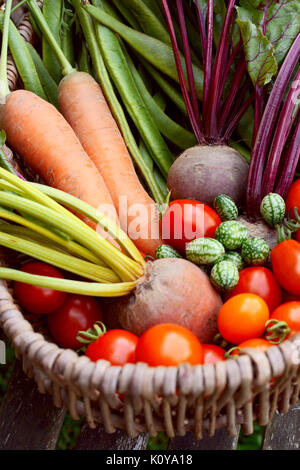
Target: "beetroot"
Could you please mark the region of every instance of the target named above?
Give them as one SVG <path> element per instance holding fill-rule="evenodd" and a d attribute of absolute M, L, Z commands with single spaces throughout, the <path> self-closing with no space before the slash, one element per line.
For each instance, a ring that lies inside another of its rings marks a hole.
<path fill-rule="evenodd" d="M 211 206 L 216 196 L 220 194 L 225 194 L 231 197 L 239 207 L 243 204 L 244 200 L 249 167 L 246 161 L 237 151 L 230 147 L 225 145 L 216 145 L 212 146 L 204 145 L 198 145 L 187 150 L 181 154 L 171 167 L 168 177 L 168 187 L 171 192 L 172 199 L 195 199 Z"/>
<path fill-rule="evenodd" d="M 157 324 L 166 323 L 174 323 L 186 327 L 198 337 L 201 342 L 208 343 L 212 341 L 214 336 L 217 332 L 217 316 L 222 304 L 221 298 L 212 286 L 207 275 L 195 265 L 184 259 L 162 259 L 147 263 L 146 270 L 144 275 L 131 295 L 119 299 L 109 306 L 109 316 L 115 316 L 123 328 L 140 336 L 149 328 Z"/>

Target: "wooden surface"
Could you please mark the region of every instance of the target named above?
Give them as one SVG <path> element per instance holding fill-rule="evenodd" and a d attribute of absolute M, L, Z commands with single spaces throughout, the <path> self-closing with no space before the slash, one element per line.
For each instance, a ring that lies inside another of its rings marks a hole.
<path fill-rule="evenodd" d="M 38 392 L 35 382 L 25 376 L 21 368 L 18 360 L 13 372 L 5 395 L 0 410 L 0 450 L 29 450 L 55 449 L 56 444 L 65 414 L 65 410 L 56 408 L 52 405 L 52 399 L 50 395 L 43 395 Z"/>
<path fill-rule="evenodd" d="M 76 450 L 146 450 L 149 438 L 148 434 L 141 434 L 135 439 L 129 438 L 124 431 L 118 430 L 113 434 L 108 434 L 104 432 L 103 426 L 100 425 L 96 430 L 90 429 L 86 423 L 83 426 L 77 443 Z"/>
<path fill-rule="evenodd" d="M 203 435 L 203 439 L 198 441 L 193 438 L 193 434 L 189 433 L 183 437 L 177 437 L 169 441 L 168 449 L 171 450 L 235 450 L 238 442 L 238 435 L 234 437 L 229 436 L 228 432 L 224 429 L 219 429 L 221 430 L 216 431 L 215 436 L 212 438 L 205 434 Z"/>
<path fill-rule="evenodd" d="M 282 415 L 276 414 L 273 418 L 271 422 L 266 428 L 264 439 L 263 448 L 265 450 L 300 450 L 300 403 L 291 409 L 288 414 Z"/>

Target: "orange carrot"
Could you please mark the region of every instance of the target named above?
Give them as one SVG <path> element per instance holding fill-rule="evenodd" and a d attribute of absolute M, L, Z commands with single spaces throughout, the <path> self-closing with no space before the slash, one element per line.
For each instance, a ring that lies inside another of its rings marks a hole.
<path fill-rule="evenodd" d="M 74 72 L 67 75 L 61 82 L 59 86 L 59 105 L 62 113 L 74 130 L 85 150 L 102 175 L 119 215 L 121 226 L 133 240 L 139 249 L 148 254 L 154 256 L 156 249 L 162 242 L 159 237 L 159 219 L 155 207 L 154 202 L 143 188 L 135 172 L 129 153 L 116 123 L 107 104 L 99 85 L 90 75 L 84 72 Z M 127 209 L 122 210 L 122 204 L 126 199 Z"/>
<path fill-rule="evenodd" d="M 101 175 L 86 153 L 71 127 L 55 107 L 29 91 L 17 90 L 7 96 L 6 101 L 0 108 L 0 127 L 5 130 L 8 142 L 13 148 L 24 160 L 48 185 L 64 191 L 81 199 L 96 208 L 109 207 L 111 211 L 110 218 L 117 222 L 118 219 L 111 196 Z"/>

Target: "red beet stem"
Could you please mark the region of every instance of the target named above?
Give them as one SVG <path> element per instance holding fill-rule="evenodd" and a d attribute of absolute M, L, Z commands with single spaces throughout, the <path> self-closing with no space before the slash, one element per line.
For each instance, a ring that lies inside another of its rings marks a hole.
<path fill-rule="evenodd" d="M 204 73 L 203 98 L 203 115 L 206 116 L 208 111 L 209 88 L 211 80 L 212 64 L 212 58 L 213 36 L 213 0 L 208 0 L 207 26 L 207 36 L 206 47 L 204 55 L 205 56 Z M 203 126 L 207 135 L 209 134 L 209 127 L 208 122 L 205 118 Z"/>
<path fill-rule="evenodd" d="M 237 66 L 237 71 L 234 78 L 231 88 L 227 97 L 224 104 L 221 116 L 219 120 L 219 128 L 222 129 L 229 116 L 236 99 L 237 94 L 244 77 L 246 69 L 246 63 L 243 57 L 239 62 Z"/>
<path fill-rule="evenodd" d="M 205 66 L 205 59 L 206 41 L 206 35 L 205 20 L 205 16 L 203 15 L 199 5 L 198 1 L 195 1 L 196 16 L 200 33 L 201 44 L 202 48 L 202 55 L 204 64 Z"/>
<path fill-rule="evenodd" d="M 230 121 L 224 134 L 223 141 L 228 141 L 231 135 L 241 119 L 247 110 L 254 100 L 254 92 L 252 92 L 248 98 L 240 108 L 238 112 L 234 115 L 231 116 Z"/>
<path fill-rule="evenodd" d="M 284 95 L 287 86 L 296 65 L 299 59 L 300 49 L 300 33 L 299 33 L 288 53 L 281 67 L 269 98 L 265 108 L 257 134 L 252 154 L 247 185 L 247 208 L 249 217 L 253 217 L 259 213 L 259 209 L 262 196 L 262 182 L 265 165 L 275 125 L 278 118 L 278 114 Z M 272 186 L 274 184 L 271 180 Z"/>
<path fill-rule="evenodd" d="M 298 118 L 293 136 L 289 147 L 284 157 L 284 166 L 278 184 L 276 188 L 276 193 L 280 194 L 285 199 L 292 183 L 296 172 L 297 166 L 300 156 L 300 118 Z"/>
<path fill-rule="evenodd" d="M 229 0 L 227 7 L 226 14 L 216 55 L 216 56 L 212 73 L 212 79 L 210 84 L 210 88 L 208 112 L 207 118 L 209 122 L 210 133 L 210 137 L 217 140 L 219 136 L 217 122 L 218 119 L 219 107 L 220 85 L 222 82 L 224 63 L 227 63 L 227 57 L 229 45 L 229 36 L 230 28 L 232 24 L 235 4 L 235 0 Z"/>
<path fill-rule="evenodd" d="M 200 116 L 198 102 L 195 85 L 193 70 L 188 37 L 183 9 L 182 0 L 176 0 L 176 4 L 178 13 L 179 24 L 182 38 L 183 50 L 184 54 L 187 73 L 187 76 L 190 93 L 191 99 L 191 103 L 196 121 L 200 124 Z"/>
<path fill-rule="evenodd" d="M 297 114 L 295 111 L 295 93 L 300 93 L 300 68 L 296 75 L 294 82 L 297 86 L 296 91 L 292 86 L 290 89 L 280 115 L 274 136 L 264 175 L 263 184 L 263 196 L 273 191 L 278 170 L 283 150 L 287 139 L 295 121 Z"/>
<path fill-rule="evenodd" d="M 201 131 L 199 123 L 196 119 L 191 102 L 181 62 L 179 49 L 177 41 L 171 14 L 169 8 L 167 0 L 162 0 L 162 3 L 165 14 L 169 32 L 172 44 L 174 56 L 180 84 L 188 115 L 195 135 L 197 139 L 200 144 L 204 143 L 205 141 L 203 134 Z"/>

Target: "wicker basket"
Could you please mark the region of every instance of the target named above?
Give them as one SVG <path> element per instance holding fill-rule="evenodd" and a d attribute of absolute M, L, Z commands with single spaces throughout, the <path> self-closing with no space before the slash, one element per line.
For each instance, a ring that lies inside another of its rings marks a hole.
<path fill-rule="evenodd" d="M 51 393 L 54 403 L 58 407 L 66 406 L 73 419 L 86 418 L 91 428 L 95 427 L 97 423 L 102 423 L 108 433 L 112 433 L 118 428 L 126 430 L 130 437 L 135 437 L 142 432 L 148 432 L 154 437 L 158 431 L 165 431 L 169 437 L 182 436 L 189 431 L 194 432 L 196 439 L 201 439 L 204 429 L 212 436 L 216 429 L 226 427 L 230 434 L 236 434 L 238 424 L 242 424 L 244 433 L 250 435 L 253 431 L 253 421 L 263 426 L 268 423 L 276 410 L 285 413 L 298 402 L 300 390 L 300 334 L 278 346 L 268 349 L 266 353 L 261 353 L 254 350 L 243 350 L 238 358 L 220 362 L 214 365 L 194 366 L 183 364 L 178 367 L 162 367 L 152 368 L 143 363 L 126 365 L 122 367 L 111 366 L 108 362 L 101 360 L 94 364 L 85 356 L 80 357 L 73 351 L 60 348 L 40 332 L 34 330 L 33 325 L 24 316 L 12 298 L 10 290 L 5 282 L 0 282 L 0 325 L 7 337 L 12 339 L 12 343 L 18 358 L 23 360 L 23 367 L 26 374 L 35 380 L 41 393 Z M 19 28 L 26 33 L 26 39 L 31 40 L 30 22 L 25 18 Z M 11 88 L 16 86 L 18 78 L 10 58 Z"/>
<path fill-rule="evenodd" d="M 24 318 L 23 314 L 14 302 L 5 283 L 0 284 L 0 324 L 8 338 L 11 338 L 18 358 L 22 358 L 25 373 L 36 380 L 40 392 L 52 394 L 55 406 L 67 406 L 73 419 L 85 416 L 91 428 L 98 422 L 103 423 L 106 431 L 112 434 L 117 428 L 125 429 L 130 437 L 135 437 L 142 432 L 148 432 L 154 437 L 158 431 L 166 431 L 169 437 L 173 437 L 177 434 L 182 436 L 188 431 L 194 431 L 196 439 L 200 439 L 204 429 L 212 436 L 217 428 L 226 427 L 231 435 L 236 434 L 236 424 L 242 424 L 244 433 L 249 434 L 253 432 L 254 419 L 261 425 L 266 425 L 276 410 L 285 414 L 298 401 L 300 388 L 300 335 L 296 335 L 290 340 L 268 349 L 266 353 L 261 353 L 254 350 L 244 350 L 238 359 L 221 361 L 214 365 L 194 366 L 183 364 L 178 367 L 160 367 L 152 368 L 143 363 L 126 365 L 122 367 L 111 366 L 107 361 L 92 362 L 85 356 L 79 357 L 74 351 L 62 349 L 34 330 L 32 324 Z"/>

